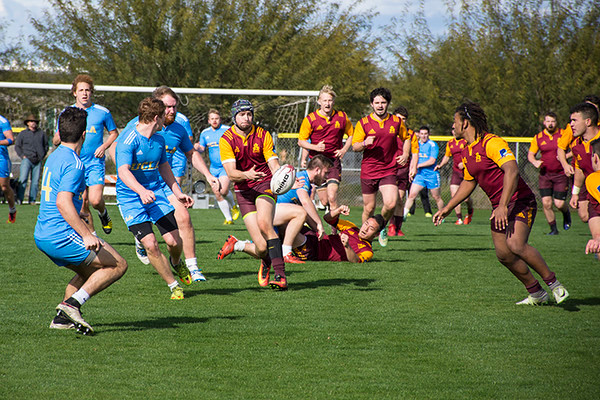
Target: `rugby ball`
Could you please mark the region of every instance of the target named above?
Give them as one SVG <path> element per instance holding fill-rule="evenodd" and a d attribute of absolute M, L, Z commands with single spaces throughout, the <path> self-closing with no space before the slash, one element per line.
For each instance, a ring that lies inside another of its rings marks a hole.
<path fill-rule="evenodd" d="M 292 188 L 295 182 L 296 176 L 294 167 L 288 164 L 282 166 L 277 170 L 273 174 L 270 184 L 270 188 L 273 194 L 279 195 L 286 193 Z"/>

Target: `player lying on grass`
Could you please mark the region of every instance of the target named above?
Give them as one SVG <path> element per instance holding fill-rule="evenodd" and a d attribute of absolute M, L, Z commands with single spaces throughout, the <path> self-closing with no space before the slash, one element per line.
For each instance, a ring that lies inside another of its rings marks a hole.
<path fill-rule="evenodd" d="M 324 234 L 319 240 L 318 232 L 305 228 L 296 238 L 294 242 L 295 246 L 294 251 L 300 259 L 314 261 L 347 261 L 355 263 L 369 262 L 373 256 L 372 241 L 384 227 L 385 221 L 380 214 L 368 218 L 359 228 L 351 222 L 340 219 L 340 215 L 349 215 L 349 206 L 341 205 L 324 216 L 325 221 L 337 229 L 338 233 L 329 235 Z M 252 242 L 239 240 L 234 237 L 230 236 L 219 253 L 221 259 L 234 252 L 241 251 L 257 258 L 255 246 Z"/>
<path fill-rule="evenodd" d="M 56 150 L 52 152 L 45 164 L 43 173 L 41 202 L 34 234 L 36 246 L 56 264 L 70 269 L 76 273 L 66 287 L 63 301 L 57 307 L 57 314 L 49 326 L 54 329 L 74 329 L 85 334 L 93 334 L 93 329 L 81 316 L 80 307 L 92 296 L 105 289 L 123 276 L 127 269 L 127 263 L 115 249 L 92 233 L 79 215 L 82 204 L 82 196 L 86 187 L 84 171 L 84 166 L 79 156 L 85 137 L 87 112 L 75 107 L 68 107 L 60 114 L 58 127 L 61 143 Z"/>
<path fill-rule="evenodd" d="M 592 237 L 588 242 L 586 246 L 586 254 L 595 253 L 600 253 L 600 138 L 591 142 L 592 156 L 592 164 L 594 172 L 587 176 L 585 183 L 588 195 L 588 213 L 589 217 L 588 224 Z"/>
<path fill-rule="evenodd" d="M 529 293 L 528 297 L 515 304 L 524 305 L 539 305 L 548 302 L 549 296 L 531 272 L 530 267 L 540 275 L 551 290 L 557 303 L 563 302 L 568 296 L 567 290 L 556 278 L 538 251 L 527 242 L 535 217 L 537 206 L 534 194 L 519 175 L 516 159 L 505 141 L 499 137 L 488 132 L 487 117 L 483 109 L 477 103 L 464 103 L 455 110 L 453 127 L 457 139 L 465 138 L 468 146 L 463 149 L 462 156 L 464 168 L 464 178 L 455 194 L 445 207 L 438 211 L 433 217 L 434 224 L 439 226 L 455 207 L 471 195 L 478 183 L 491 201 L 493 210 L 490 218 L 493 242 L 498 260 L 510 270 L 524 285 Z"/>

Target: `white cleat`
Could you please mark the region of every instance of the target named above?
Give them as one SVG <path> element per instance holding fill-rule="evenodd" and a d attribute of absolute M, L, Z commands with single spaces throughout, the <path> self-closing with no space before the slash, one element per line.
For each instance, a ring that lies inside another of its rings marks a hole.
<path fill-rule="evenodd" d="M 384 226 L 384 229 L 381 230 L 378 239 L 379 243 L 382 247 L 386 247 L 388 243 L 388 237 L 387 230 Z"/>
<path fill-rule="evenodd" d="M 537 293 L 536 292 L 535 296 L 531 294 L 526 298 L 523 300 L 516 303 L 516 305 L 534 305 L 532 306 L 542 305 L 548 303 L 549 299 L 548 293 L 544 291 L 541 291 Z"/>
<path fill-rule="evenodd" d="M 195 270 L 191 270 L 190 272 L 192 279 L 193 282 L 197 282 L 206 281 L 206 278 L 199 269 L 193 269 Z"/>
<path fill-rule="evenodd" d="M 568 298 L 569 294 L 565 287 L 562 284 L 552 290 L 553 295 L 557 304 L 561 303 Z"/>
<path fill-rule="evenodd" d="M 150 263 L 150 261 L 147 255 L 147 253 L 145 249 L 141 243 L 136 238 L 135 241 L 135 245 L 136 255 L 139 260 L 145 265 L 151 264 Z"/>

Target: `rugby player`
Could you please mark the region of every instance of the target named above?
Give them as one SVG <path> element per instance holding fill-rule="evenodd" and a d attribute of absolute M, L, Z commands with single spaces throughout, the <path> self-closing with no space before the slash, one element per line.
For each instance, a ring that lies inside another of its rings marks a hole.
<path fill-rule="evenodd" d="M 445 207 L 435 213 L 433 219 L 434 225 L 440 225 L 448 214 L 471 194 L 479 184 L 490 200 L 493 210 L 490 218 L 492 237 L 498 260 L 509 269 L 512 274 L 523 283 L 529 294 L 525 299 L 515 304 L 521 305 L 540 305 L 548 302 L 549 296 L 531 272 L 530 268 L 540 275 L 551 290 L 557 304 L 561 304 L 568 296 L 567 290 L 556 278 L 555 273 L 551 271 L 540 253 L 527 242 L 535 217 L 537 206 L 534 194 L 520 176 L 516 160 L 506 141 L 495 135 L 488 132 L 487 117 L 483 109 L 477 103 L 464 103 L 455 110 L 453 128 L 458 139 L 464 138 L 467 144 L 462 153 L 462 160 L 464 168 L 464 178 L 456 193 Z"/>

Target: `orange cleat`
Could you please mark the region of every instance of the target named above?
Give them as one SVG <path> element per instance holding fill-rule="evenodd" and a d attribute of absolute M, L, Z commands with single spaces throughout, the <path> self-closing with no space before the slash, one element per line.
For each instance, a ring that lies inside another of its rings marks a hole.
<path fill-rule="evenodd" d="M 463 224 L 467 225 L 471 223 L 472 219 L 472 215 L 474 214 L 468 214 L 465 218 L 463 222 Z"/>
<path fill-rule="evenodd" d="M 285 263 L 296 264 L 301 264 L 306 263 L 303 261 L 294 254 L 290 252 L 290 253 L 283 257 Z"/>
<path fill-rule="evenodd" d="M 388 236 L 397 236 L 397 230 L 395 225 L 394 224 L 390 224 L 388 227 Z"/>
<path fill-rule="evenodd" d="M 234 249 L 235 243 L 239 240 L 232 235 L 229 235 L 225 243 L 219 251 L 217 257 L 218 261 L 223 259 L 230 254 L 234 253 Z"/>
<path fill-rule="evenodd" d="M 397 231 L 397 236 L 402 237 L 403 237 L 406 235 L 400 230 Z"/>
<path fill-rule="evenodd" d="M 281 275 L 277 274 L 274 279 L 269 282 L 269 286 L 273 289 L 282 291 L 287 290 L 288 286 L 287 285 L 287 281 L 285 276 Z"/>
<path fill-rule="evenodd" d="M 14 212 L 9 212 L 9 216 L 7 222 L 7 223 L 14 224 L 16 221 L 16 211 Z"/>
<path fill-rule="evenodd" d="M 264 260 L 261 260 L 261 265 L 258 272 L 258 280 L 259 284 L 261 287 L 265 287 L 269 285 L 269 277 L 271 266 L 272 265 L 267 265 Z"/>

